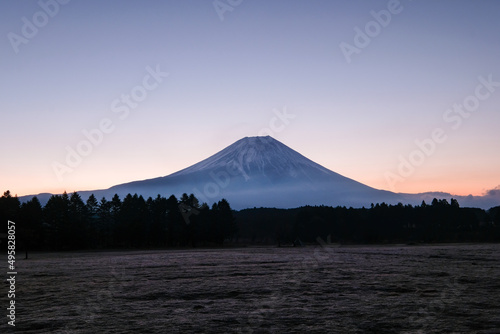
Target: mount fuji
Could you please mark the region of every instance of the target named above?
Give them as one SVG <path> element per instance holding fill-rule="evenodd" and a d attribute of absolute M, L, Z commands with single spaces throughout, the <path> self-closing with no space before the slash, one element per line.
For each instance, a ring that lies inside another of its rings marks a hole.
<path fill-rule="evenodd" d="M 357 207 L 368 206 L 373 202 L 386 202 L 394 203 L 405 200 L 403 196 L 386 191 L 375 189 L 336 173 L 312 161 L 270 136 L 264 137 L 245 137 L 206 159 L 191 166 L 167 176 L 118 185 L 103 191 L 95 191 L 96 196 L 104 195 L 108 198 L 116 193 L 123 196 L 129 193 L 142 194 L 145 198 L 159 194 L 166 196 L 173 194 L 179 196 L 183 193 L 193 193 L 200 201 L 210 204 L 223 198 L 227 199 L 233 208 L 238 209 L 253 207 L 269 207 L 288 208 L 306 205 L 341 205 Z"/>
<path fill-rule="evenodd" d="M 382 203 L 395 204 L 399 202 L 406 204 L 419 204 L 424 200 L 429 203 L 434 197 L 450 199 L 452 195 L 445 193 L 404 194 L 375 189 L 334 172 L 314 162 L 270 136 L 264 137 L 245 137 L 206 159 L 198 163 L 167 176 L 121 184 L 104 190 L 86 191 L 78 192 L 85 201 L 93 193 L 97 198 L 106 197 L 109 201 L 115 193 L 122 198 L 128 194 L 138 194 L 146 198 L 160 195 L 168 197 L 173 194 L 178 197 L 185 193 L 193 193 L 200 202 L 205 202 L 210 205 L 223 198 L 227 199 L 233 209 L 257 207 L 292 208 L 307 205 L 317 205 L 357 207 L 369 207 L 371 203 Z M 500 204 L 500 198 L 484 196 L 452 196 L 458 199 L 461 205 L 488 208 Z M 41 194 L 37 197 L 43 205 L 51 194 Z M 21 201 L 30 199 L 34 196 L 22 196 Z"/>

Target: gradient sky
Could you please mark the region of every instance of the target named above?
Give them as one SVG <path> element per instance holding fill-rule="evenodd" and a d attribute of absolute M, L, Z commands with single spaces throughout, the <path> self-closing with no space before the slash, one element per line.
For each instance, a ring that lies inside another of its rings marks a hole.
<path fill-rule="evenodd" d="M 47 15 L 37 1 L 6 0 L 0 2 L 0 99 L 2 143 L 0 147 L 0 187 L 18 195 L 108 188 L 121 183 L 167 175 L 208 157 L 242 137 L 269 134 L 314 161 L 336 172 L 376 188 L 404 192 L 444 191 L 459 195 L 479 195 L 500 185 L 500 87 L 490 87 L 493 91 L 476 106 L 467 118 L 446 111 L 454 105 L 473 101 L 480 77 L 500 83 L 500 1 L 434 1 L 402 0 L 386 26 L 374 25 L 371 11 L 379 12 L 393 5 L 387 1 L 244 0 L 219 15 L 212 0 L 145 1 L 118 1 L 72 0 L 56 9 L 53 0 L 40 0 L 53 12 Z M 82 131 L 94 129 L 107 118 L 112 127 L 78 164 L 59 178 L 53 167 L 55 162 L 66 166 L 67 147 L 74 149 L 86 139 Z M 157 67 L 168 74 L 124 117 L 122 94 L 141 93 L 144 78 Z M 369 44 L 359 48 L 347 61 L 340 44 L 356 46 L 355 27 L 364 32 L 367 24 L 372 28 Z M 422 160 L 415 141 L 428 139 L 437 127 L 447 139 L 436 144 Z M 398 173 L 400 161 L 412 157 L 419 161 L 410 173 Z M 276 112 L 293 115 L 286 123 L 276 120 Z M 36 33 L 24 26 L 35 21 L 40 25 Z M 388 175 L 399 177 L 395 183 L 388 182 Z"/>

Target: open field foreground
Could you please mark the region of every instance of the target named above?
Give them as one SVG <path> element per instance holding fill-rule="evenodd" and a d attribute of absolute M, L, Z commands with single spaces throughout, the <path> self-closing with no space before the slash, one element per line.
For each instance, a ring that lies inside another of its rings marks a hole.
<path fill-rule="evenodd" d="M 365 247 L 242 248 L 238 249 L 210 249 L 89 253 L 48 253 L 32 254 L 29 260 L 17 261 L 16 296 L 16 332 L 35 333 L 290 333 L 496 333 L 500 327 L 500 245 L 464 245 Z M 3 329 L 13 330 L 4 318 Z M 4 295 L 3 304 L 9 303 Z"/>

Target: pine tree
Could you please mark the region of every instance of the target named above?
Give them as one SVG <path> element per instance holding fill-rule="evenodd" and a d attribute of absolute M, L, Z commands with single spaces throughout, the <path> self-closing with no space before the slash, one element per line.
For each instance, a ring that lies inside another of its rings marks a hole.
<path fill-rule="evenodd" d="M 90 233 L 92 232 L 89 225 L 89 214 L 86 206 L 78 193 L 74 192 L 71 196 L 69 200 L 69 226 L 70 230 L 69 239 L 70 248 L 75 249 L 79 249 L 86 248 L 90 243 Z"/>
<path fill-rule="evenodd" d="M 18 239 L 25 249 L 26 253 L 26 259 L 28 256 L 28 250 L 39 250 L 44 248 L 45 244 L 45 236 L 42 217 L 43 213 L 42 207 L 37 197 L 36 196 L 27 202 L 22 203 L 19 212 L 19 221 L 17 225 L 19 229 L 17 234 Z"/>
<path fill-rule="evenodd" d="M 97 224 L 96 228 L 98 237 L 98 243 L 100 247 L 109 247 L 112 243 L 112 223 L 113 221 L 111 212 L 112 202 L 107 201 L 104 196 L 99 203 L 96 212 L 97 220 Z"/>
<path fill-rule="evenodd" d="M 50 249 L 61 250 L 69 248 L 70 227 L 69 214 L 69 198 L 66 192 L 61 195 L 52 195 L 44 207 L 43 210 L 44 221 L 48 224 L 48 237 L 47 239 Z"/>
<path fill-rule="evenodd" d="M 212 205 L 212 213 L 215 236 L 215 240 L 218 244 L 223 245 L 225 240 L 229 240 L 233 237 L 237 230 L 237 227 L 229 204 L 226 199 L 222 199 L 216 204 Z"/>

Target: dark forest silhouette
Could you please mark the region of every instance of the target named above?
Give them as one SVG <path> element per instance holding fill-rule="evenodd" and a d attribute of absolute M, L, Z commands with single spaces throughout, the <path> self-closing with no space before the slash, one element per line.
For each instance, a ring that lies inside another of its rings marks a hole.
<path fill-rule="evenodd" d="M 500 206 L 485 210 L 474 208 L 461 208 L 456 200 L 433 200 L 430 205 L 423 202 L 420 206 L 402 205 L 372 204 L 370 208 L 355 208 L 321 206 L 286 209 L 258 208 L 233 211 L 227 200 L 222 199 L 210 207 L 205 203 L 200 204 L 194 195 L 183 194 L 178 200 L 173 194 L 168 199 L 159 195 L 154 199 L 150 197 L 146 200 L 141 196 L 128 194 L 121 200 L 117 194 L 110 200 L 103 198 L 99 200 L 92 194 L 85 203 L 78 193 L 53 195 L 43 207 L 36 197 L 23 204 L 7 190 L 0 199 L 0 218 L 4 223 L 1 232 L 6 233 L 7 220 L 16 221 L 16 248 L 19 253 L 25 250 L 47 250 L 52 251 L 90 249 L 114 249 L 223 246 L 228 243 L 247 244 L 268 244 L 291 245 L 297 242 L 316 243 L 320 240 L 327 242 L 347 244 L 352 243 L 423 243 L 446 242 L 500 242 Z"/>
<path fill-rule="evenodd" d="M 238 223 L 240 237 L 245 236 L 253 243 L 267 243 L 292 244 L 298 239 L 306 243 L 321 243 L 326 242 L 346 244 L 395 243 L 407 243 L 411 244 L 449 242 L 500 242 L 500 206 L 492 208 L 487 211 L 477 208 L 461 208 L 455 198 L 450 201 L 434 199 L 430 205 L 423 202 L 420 206 L 404 205 L 400 203 L 396 205 L 378 204 L 372 204 L 370 208 L 356 208 L 317 206 L 309 206 L 293 209 L 258 208 L 242 210 L 234 213 Z"/>
<path fill-rule="evenodd" d="M 16 242 L 18 251 L 25 248 L 35 250 L 67 250 L 117 248 L 139 248 L 180 247 L 204 245 L 212 245 L 221 246 L 235 235 L 236 225 L 229 203 L 223 199 L 209 207 L 206 203 L 200 204 L 195 196 L 183 194 L 179 200 L 173 195 L 168 198 L 159 196 L 145 200 L 142 196 L 128 194 L 122 201 L 117 194 L 109 201 L 103 198 L 99 201 L 92 194 L 85 203 L 78 193 L 55 195 L 51 196 L 43 208 L 36 197 L 23 204 L 8 191 L 0 199 L 0 218 L 4 221 L 11 220 L 16 222 Z"/>

